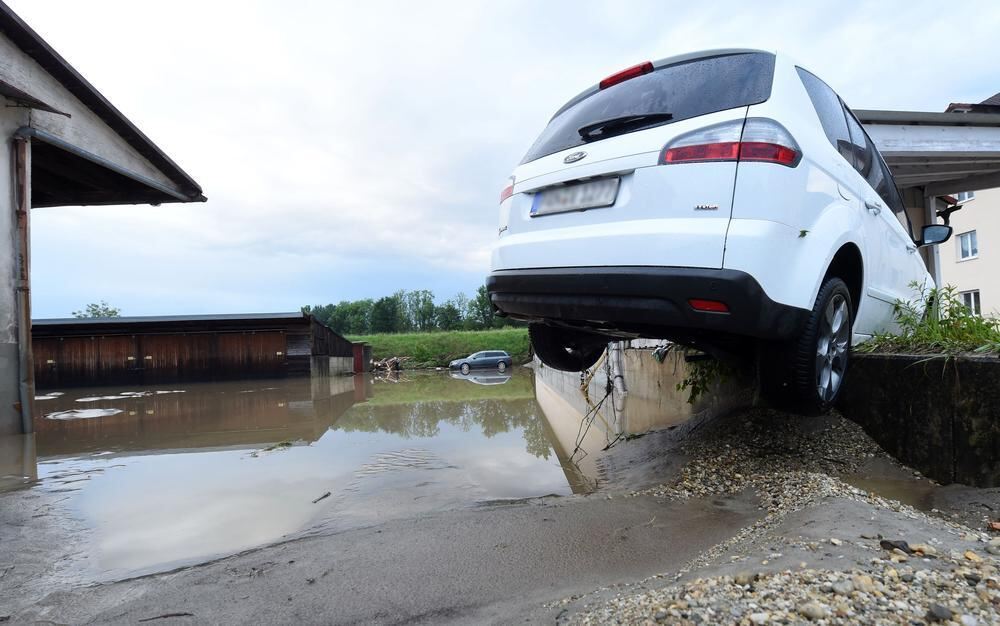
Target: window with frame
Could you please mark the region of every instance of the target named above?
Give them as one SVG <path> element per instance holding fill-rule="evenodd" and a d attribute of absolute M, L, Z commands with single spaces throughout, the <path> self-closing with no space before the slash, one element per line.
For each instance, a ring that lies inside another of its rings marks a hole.
<path fill-rule="evenodd" d="M 908 235 L 912 238 L 912 231 L 907 213 L 900 194 L 890 171 L 887 165 L 862 126 L 846 104 L 841 100 L 842 107 L 845 114 L 854 152 L 857 156 L 855 167 L 880 197 L 888 208 L 892 210 L 895 216 Z"/>
<path fill-rule="evenodd" d="M 830 142 L 847 162 L 854 166 L 855 158 L 844 112 L 842 108 L 840 99 L 834 91 L 820 79 L 806 70 L 796 67 L 797 71 L 818 116 L 825 133 Z"/>
<path fill-rule="evenodd" d="M 977 232 L 973 230 L 968 232 L 960 234 L 957 239 L 957 243 L 960 261 L 973 259 L 978 257 L 978 247 Z"/>
<path fill-rule="evenodd" d="M 971 200 L 975 198 L 975 191 L 967 191 L 965 192 L 960 192 L 955 195 L 957 202 L 965 202 Z"/>
<path fill-rule="evenodd" d="M 965 306 L 968 307 L 971 312 L 977 315 L 981 315 L 980 290 L 972 290 L 959 293 Z"/>

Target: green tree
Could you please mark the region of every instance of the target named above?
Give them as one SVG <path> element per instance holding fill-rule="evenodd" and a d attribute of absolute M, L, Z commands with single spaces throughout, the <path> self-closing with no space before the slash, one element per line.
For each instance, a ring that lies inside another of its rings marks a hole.
<path fill-rule="evenodd" d="M 463 321 L 461 309 L 459 309 L 455 302 L 449 300 L 436 308 L 434 316 L 436 327 L 441 330 L 456 330 L 461 329 Z"/>
<path fill-rule="evenodd" d="M 398 292 L 404 304 L 407 317 L 413 330 L 425 332 L 435 328 L 435 306 L 433 293 L 428 290 L 415 290 L 408 292 Z"/>
<path fill-rule="evenodd" d="M 402 314 L 399 299 L 393 296 L 380 298 L 372 305 L 370 317 L 370 333 L 393 333 L 400 332 L 402 323 Z"/>
<path fill-rule="evenodd" d="M 367 334 L 372 332 L 372 318 L 374 306 L 374 301 L 369 299 L 354 301 L 344 301 L 338 305 L 333 319 L 335 324 L 341 325 L 342 331 L 336 326 L 331 326 L 343 334 Z"/>
<path fill-rule="evenodd" d="M 120 317 L 120 309 L 109 305 L 106 301 L 102 300 L 98 303 L 88 303 L 84 309 L 72 312 L 72 316 L 76 318 L 116 318 Z"/>
<path fill-rule="evenodd" d="M 476 294 L 469 302 L 467 316 L 471 327 L 477 329 L 493 328 L 496 320 L 491 302 L 485 285 L 478 287 Z"/>

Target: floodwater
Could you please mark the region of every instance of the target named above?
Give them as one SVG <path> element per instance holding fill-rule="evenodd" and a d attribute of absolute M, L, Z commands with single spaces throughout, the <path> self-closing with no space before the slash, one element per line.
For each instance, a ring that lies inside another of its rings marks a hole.
<path fill-rule="evenodd" d="M 506 374 L 404 373 L 389 379 L 354 376 L 188 384 L 143 388 L 93 388 L 48 390 L 38 395 L 34 467 L 21 470 L 28 488 L 59 494 L 86 536 L 81 542 L 87 578 L 98 580 L 116 579 L 183 566 L 304 534 L 364 526 L 388 519 L 530 497 L 569 494 L 587 489 L 565 458 L 535 397 L 535 383 L 530 371 L 516 369 Z"/>

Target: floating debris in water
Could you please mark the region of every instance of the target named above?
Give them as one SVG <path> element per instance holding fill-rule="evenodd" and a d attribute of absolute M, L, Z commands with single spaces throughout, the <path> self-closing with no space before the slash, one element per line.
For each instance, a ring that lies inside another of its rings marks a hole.
<path fill-rule="evenodd" d="M 106 408 L 104 409 L 76 409 L 54 412 L 44 415 L 45 419 L 57 420 L 90 419 L 104 417 L 115 415 L 124 412 L 120 409 Z"/>

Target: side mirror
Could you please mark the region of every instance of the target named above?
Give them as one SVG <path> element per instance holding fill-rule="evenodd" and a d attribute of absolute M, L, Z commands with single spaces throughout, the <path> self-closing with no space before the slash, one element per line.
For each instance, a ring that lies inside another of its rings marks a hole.
<path fill-rule="evenodd" d="M 951 237 L 953 231 L 952 226 L 937 224 L 927 225 L 923 227 L 920 241 L 917 242 L 919 246 L 936 245 L 945 242 Z"/>

